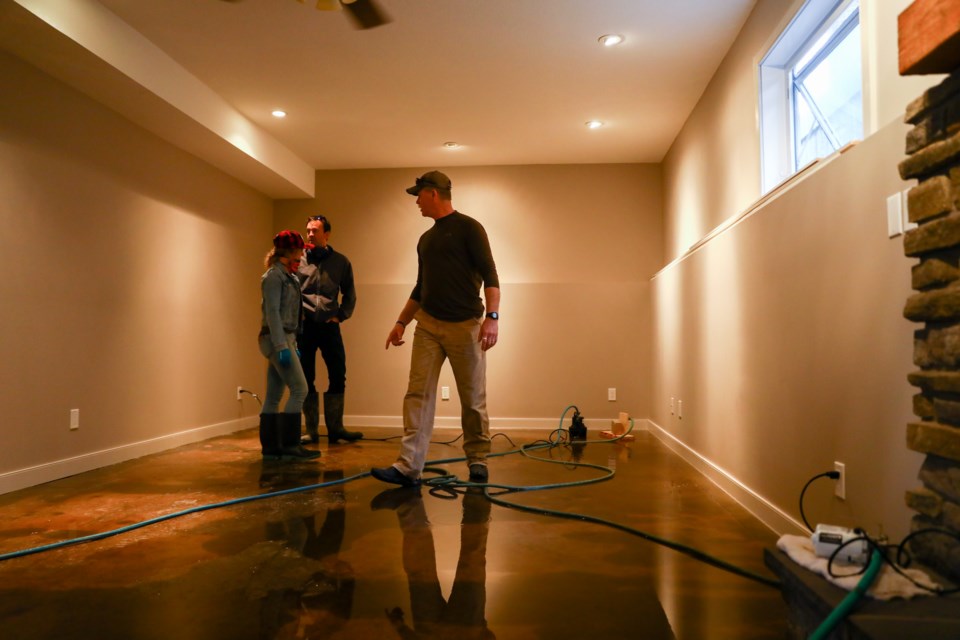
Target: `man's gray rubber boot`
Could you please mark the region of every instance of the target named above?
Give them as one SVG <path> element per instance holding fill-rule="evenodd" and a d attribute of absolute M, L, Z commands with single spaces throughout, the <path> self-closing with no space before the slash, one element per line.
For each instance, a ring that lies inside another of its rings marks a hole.
<path fill-rule="evenodd" d="M 363 434 L 359 432 L 355 432 L 347 431 L 343 425 L 344 403 L 344 394 L 324 393 L 324 415 L 329 441 L 333 445 L 341 440 L 352 442 L 363 438 Z"/>

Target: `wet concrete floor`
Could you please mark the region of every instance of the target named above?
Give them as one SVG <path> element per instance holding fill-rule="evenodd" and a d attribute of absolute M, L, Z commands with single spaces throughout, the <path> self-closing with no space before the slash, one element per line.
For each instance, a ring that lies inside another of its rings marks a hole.
<path fill-rule="evenodd" d="M 698 561 L 689 555 L 623 531 L 593 523 L 533 514 L 493 504 L 481 492 L 394 488 L 365 476 L 347 482 L 196 512 L 98 540 L 0 561 L 0 637 L 20 640 L 81 638 L 114 639 L 432 638 L 501 639 L 628 638 L 693 640 L 785 638 L 787 612 L 777 589 Z M 256 430 L 247 430 L 0 496 L 0 555 L 121 528 L 204 505 L 350 478 L 394 461 L 397 440 L 319 446 L 324 453 L 318 462 L 262 463 Z M 773 545 L 777 536 L 649 434 L 641 431 L 632 443 L 592 442 L 575 451 L 563 446 L 532 454 L 561 461 L 577 456 L 583 461 L 616 469 L 612 480 L 578 487 L 513 493 L 497 496 L 509 502 L 607 519 L 692 548 L 771 580 L 775 577 L 763 566 L 762 548 Z M 513 453 L 490 460 L 491 483 L 521 486 L 574 482 L 604 475 L 596 469 L 538 462 Z M 460 443 L 432 446 L 428 461 L 462 456 Z M 506 431 L 516 446 L 547 437 L 545 432 Z M 362 429 L 369 438 L 396 436 L 395 429 Z M 465 480 L 466 465 L 455 461 L 441 466 Z M 516 449 L 505 437 L 494 437 L 495 453 Z M 460 430 L 436 430 L 434 441 L 451 440 Z"/>

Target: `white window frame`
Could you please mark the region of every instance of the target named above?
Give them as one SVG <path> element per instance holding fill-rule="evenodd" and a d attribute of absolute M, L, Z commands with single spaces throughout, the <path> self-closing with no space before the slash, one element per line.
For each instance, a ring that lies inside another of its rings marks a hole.
<path fill-rule="evenodd" d="M 795 166 L 794 133 L 794 118 L 792 94 L 792 71 L 797 64 L 837 22 L 852 5 L 857 5 L 856 15 L 859 22 L 859 0 L 808 0 L 790 22 L 759 63 L 761 164 L 761 184 L 763 194 L 767 193 L 803 169 Z M 848 33 L 853 27 L 848 24 L 837 32 L 831 42 Z M 806 69 L 812 65 L 808 61 Z"/>

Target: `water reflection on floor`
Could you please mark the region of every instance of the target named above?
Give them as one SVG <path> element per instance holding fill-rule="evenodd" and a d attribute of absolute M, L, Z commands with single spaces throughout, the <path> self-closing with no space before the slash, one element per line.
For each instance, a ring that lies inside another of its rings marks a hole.
<path fill-rule="evenodd" d="M 195 513 L 97 541 L 0 562 L 0 637 L 17 639 L 424 638 L 632 638 L 667 639 L 784 638 L 787 614 L 778 591 L 624 532 L 581 521 L 553 518 L 492 505 L 482 493 L 400 489 L 367 478 Z M 256 431 L 250 430 L 0 496 L 0 554 L 121 527 L 197 506 L 314 484 L 333 483 L 390 463 L 398 450 L 395 441 L 326 446 L 319 463 L 261 463 Z M 616 468 L 611 481 L 576 488 L 509 494 L 511 502 L 606 518 L 693 547 L 760 575 L 772 577 L 762 564 L 762 548 L 773 544 L 776 536 L 646 432 L 630 444 L 590 443 L 575 453 L 587 462 Z M 597 470 L 535 462 L 517 454 L 491 459 L 491 483 L 538 485 L 574 481 L 601 475 Z M 457 446 L 433 445 L 430 460 L 460 456 Z M 509 431 L 514 443 L 531 442 L 546 435 L 535 431 Z M 541 454 L 561 461 L 574 452 L 564 447 Z M 504 438 L 494 439 L 495 452 L 515 448 Z M 364 429 L 370 437 L 396 435 L 389 429 Z M 464 463 L 451 463 L 448 471 L 465 478 Z M 437 430 L 435 440 L 448 440 L 455 431 Z"/>

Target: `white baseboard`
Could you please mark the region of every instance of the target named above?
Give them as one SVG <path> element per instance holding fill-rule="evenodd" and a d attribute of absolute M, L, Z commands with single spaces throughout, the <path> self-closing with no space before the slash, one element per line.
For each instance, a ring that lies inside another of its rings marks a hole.
<path fill-rule="evenodd" d="M 512 418 L 490 417 L 490 431 L 527 429 L 534 430 L 543 430 L 546 434 L 560 426 L 559 418 Z M 381 427 L 403 429 L 402 416 L 344 416 L 344 425 L 348 427 Z M 435 417 L 435 428 L 441 429 L 448 428 L 460 428 L 461 424 L 460 417 Z M 590 431 L 610 430 L 611 419 L 598 419 L 585 419 L 585 424 Z M 646 424 L 645 420 L 635 419 L 635 430 L 646 430 Z M 570 426 L 569 415 L 565 421 L 565 428 Z"/>
<path fill-rule="evenodd" d="M 87 453 L 26 468 L 0 473 L 0 494 L 18 490 L 155 453 L 256 426 L 258 419 L 256 415 L 197 428 L 111 448 Z M 548 434 L 559 426 L 559 418 L 501 418 L 493 417 L 490 421 L 491 431 L 530 430 L 542 431 L 545 439 Z M 389 416 L 344 416 L 344 425 L 350 427 L 384 427 L 402 430 L 402 415 Z M 437 417 L 434 424 L 436 429 L 460 429 L 460 417 Z M 610 419 L 585 419 L 588 429 L 593 432 L 610 429 Z M 635 430 L 646 429 L 645 420 L 636 419 Z M 569 428 L 569 417 L 564 423 Z"/>
<path fill-rule="evenodd" d="M 258 425 L 258 416 L 251 416 L 197 428 L 68 458 L 0 474 L 0 494 L 18 490 L 129 460 L 218 436 L 231 433 Z"/>
<path fill-rule="evenodd" d="M 732 475 L 679 440 L 660 426 L 648 419 L 649 431 L 669 448 L 680 456 L 778 535 L 790 534 L 797 535 L 808 535 L 807 529 L 797 520 L 757 493 Z"/>

